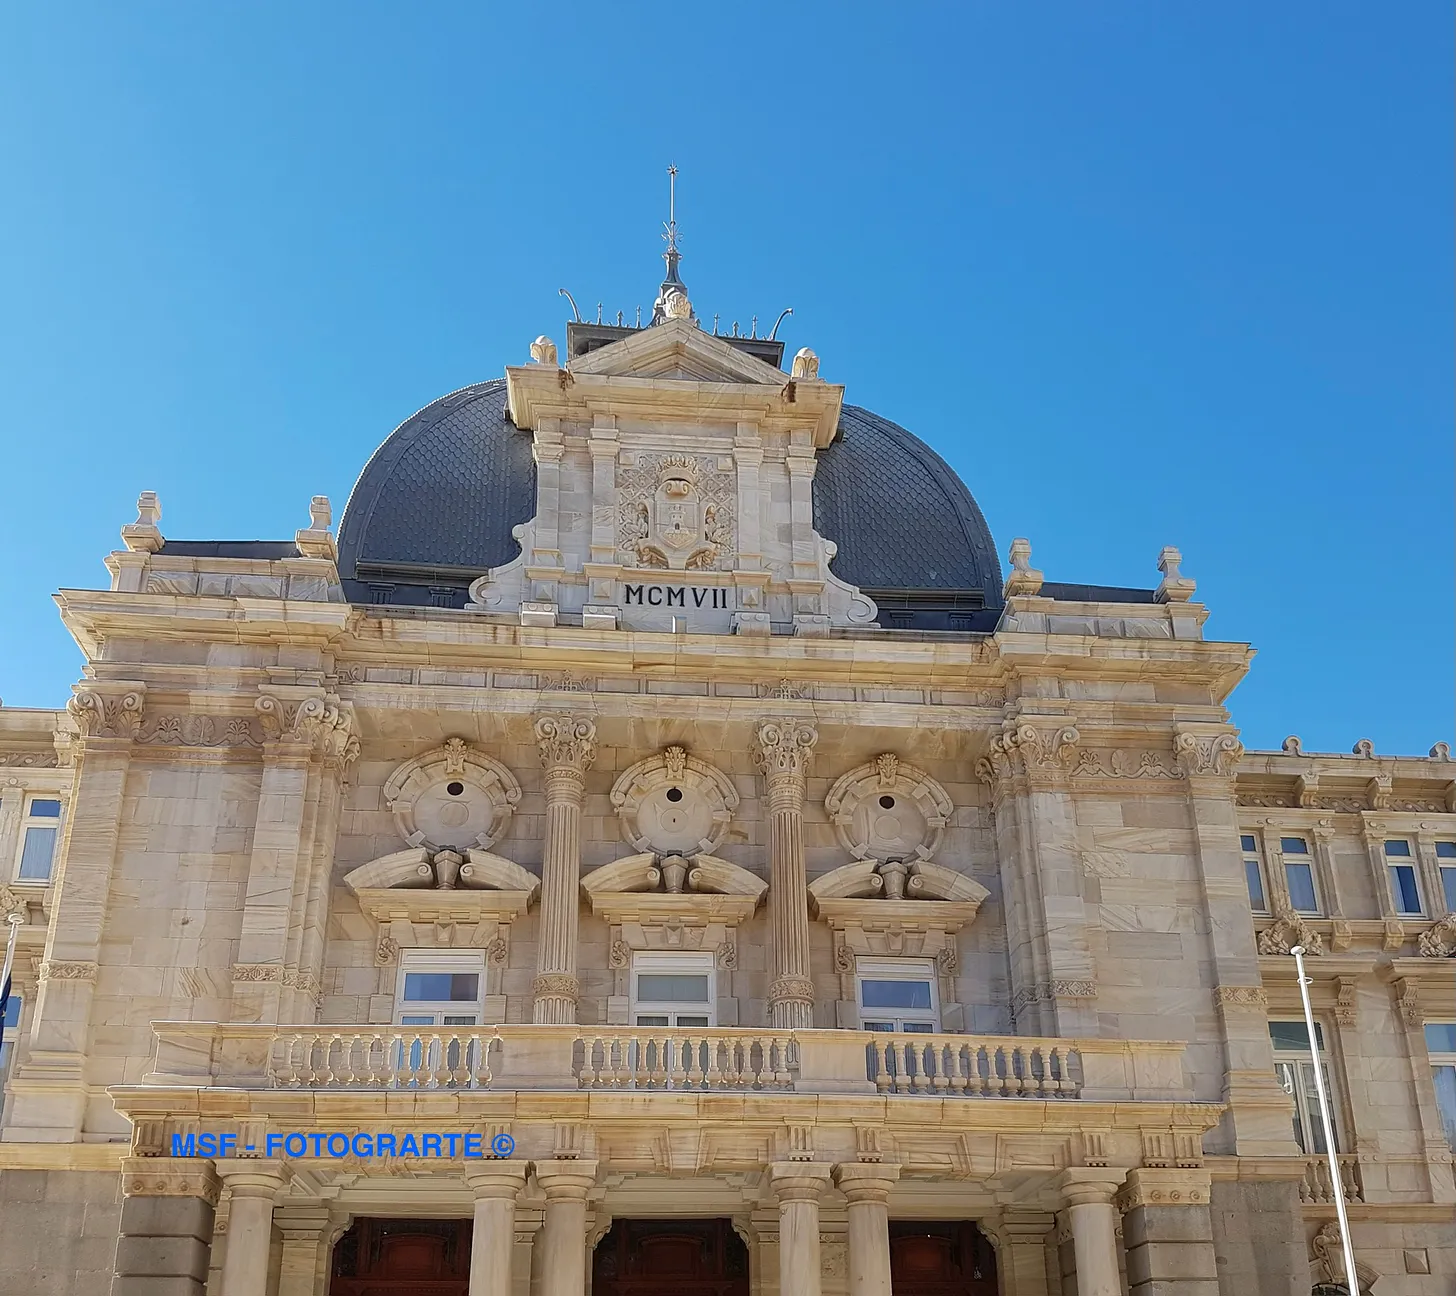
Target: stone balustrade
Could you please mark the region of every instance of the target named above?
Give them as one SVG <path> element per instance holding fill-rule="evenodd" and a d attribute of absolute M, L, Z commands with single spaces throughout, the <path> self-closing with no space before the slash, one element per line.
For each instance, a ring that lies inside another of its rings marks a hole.
<path fill-rule="evenodd" d="M 1325 1156 L 1307 1157 L 1304 1176 L 1300 1184 L 1300 1200 L 1306 1204 L 1331 1204 L 1336 1200 L 1328 1160 Z M 1337 1157 L 1344 1198 L 1348 1202 L 1363 1202 L 1365 1198 L 1358 1160 L 1354 1154 L 1344 1154 Z"/>
<path fill-rule="evenodd" d="M 461 1028 L 172 1022 L 154 1024 L 157 1052 L 143 1083 L 148 1086 L 318 1090 L 559 1090 L 734 1091 L 1113 1101 L 1184 1101 L 1192 1097 L 1182 1067 L 1183 1044 L 1173 1042 L 873 1033 L 848 1030 L 679 1029 L 523 1024 Z"/>

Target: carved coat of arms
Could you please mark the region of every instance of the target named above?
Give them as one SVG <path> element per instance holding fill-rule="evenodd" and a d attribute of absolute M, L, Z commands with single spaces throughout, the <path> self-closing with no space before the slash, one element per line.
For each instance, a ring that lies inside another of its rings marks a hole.
<path fill-rule="evenodd" d="M 674 570 L 706 570 L 720 567 L 720 558 L 732 551 L 732 513 L 721 474 L 705 474 L 697 461 L 689 456 L 673 455 L 645 461 L 624 475 L 620 490 L 619 549 L 624 560 L 636 566 Z"/>

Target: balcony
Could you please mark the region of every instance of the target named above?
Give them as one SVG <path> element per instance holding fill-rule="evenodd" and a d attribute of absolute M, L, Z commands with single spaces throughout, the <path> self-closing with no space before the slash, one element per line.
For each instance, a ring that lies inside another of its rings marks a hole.
<path fill-rule="evenodd" d="M 747 1028 L 686 1029 L 520 1025 L 433 1029 L 387 1026 L 166 1023 L 153 1024 L 158 1048 L 144 1086 L 262 1090 L 383 1092 L 568 1090 L 706 1093 L 903 1095 L 944 1098 L 1064 1101 L 1185 1101 L 1191 1098 L 1182 1066 L 1183 1043 L 930 1034 L 889 1034 L 843 1030 L 770 1031 Z"/>
<path fill-rule="evenodd" d="M 1331 1204 L 1336 1200 L 1327 1158 L 1323 1156 L 1307 1158 L 1304 1175 L 1300 1185 L 1300 1199 L 1303 1204 Z M 1357 1157 L 1352 1154 L 1342 1154 L 1337 1156 L 1343 1196 L 1346 1202 L 1364 1202 L 1364 1189 Z"/>

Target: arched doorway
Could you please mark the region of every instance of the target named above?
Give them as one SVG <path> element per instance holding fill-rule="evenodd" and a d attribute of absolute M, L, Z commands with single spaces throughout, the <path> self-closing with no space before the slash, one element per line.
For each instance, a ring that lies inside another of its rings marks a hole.
<path fill-rule="evenodd" d="M 727 1219 L 675 1220 L 617 1220 L 593 1251 L 592 1296 L 750 1296 L 748 1250 Z"/>
<path fill-rule="evenodd" d="M 997 1276 L 994 1250 L 974 1223 L 966 1221 L 916 1221 L 892 1220 L 889 1224 L 893 1296 L 997 1296 Z"/>
<path fill-rule="evenodd" d="M 358 1218 L 336 1245 L 331 1262 L 329 1296 L 468 1296 L 472 1220 L 468 1219 L 390 1219 Z"/>

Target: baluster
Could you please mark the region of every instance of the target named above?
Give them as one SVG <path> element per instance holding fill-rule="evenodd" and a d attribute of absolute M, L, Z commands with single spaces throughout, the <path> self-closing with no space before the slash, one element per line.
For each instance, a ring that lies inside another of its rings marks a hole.
<path fill-rule="evenodd" d="M 789 1038 L 775 1035 L 772 1039 L 772 1084 L 775 1089 L 788 1090 L 792 1087 L 789 1069 L 789 1052 L 790 1042 Z"/>
<path fill-rule="evenodd" d="M 906 1092 L 909 1087 L 907 1071 L 908 1062 L 904 1041 L 891 1037 L 887 1042 L 887 1051 L 890 1062 L 890 1073 L 894 1090 L 899 1093 Z"/>
<path fill-rule="evenodd" d="M 966 1063 L 967 1045 L 960 1041 L 952 1041 L 945 1046 L 946 1065 L 945 1084 L 949 1090 L 961 1096 L 965 1095 L 967 1074 Z"/>
<path fill-rule="evenodd" d="M 683 1079 L 688 1088 L 695 1089 L 706 1088 L 705 1059 L 703 1055 L 711 1045 L 711 1041 L 707 1038 L 688 1037 L 682 1046 L 688 1051 L 685 1063 Z"/>
<path fill-rule="evenodd" d="M 723 1088 L 725 1083 L 723 1073 L 719 1065 L 719 1052 L 721 1041 L 710 1036 L 706 1041 L 707 1063 L 703 1081 L 704 1088 L 710 1090 Z"/>
<path fill-rule="evenodd" d="M 577 1076 L 579 1087 L 590 1089 L 600 1087 L 601 1071 L 596 1064 L 596 1049 L 600 1038 L 596 1036 L 583 1036 L 576 1042 L 582 1047 L 582 1061 Z"/>
<path fill-rule="evenodd" d="M 284 1036 L 275 1043 L 275 1050 L 279 1042 L 283 1046 L 281 1059 L 277 1065 L 272 1067 L 275 1077 L 275 1083 L 287 1087 L 297 1087 L 299 1083 L 299 1071 L 294 1062 L 294 1049 L 297 1036 Z"/>

